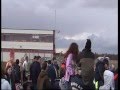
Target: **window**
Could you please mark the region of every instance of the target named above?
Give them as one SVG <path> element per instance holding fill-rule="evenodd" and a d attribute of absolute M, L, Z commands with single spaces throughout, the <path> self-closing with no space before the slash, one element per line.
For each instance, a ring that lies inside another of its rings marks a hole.
<path fill-rule="evenodd" d="M 11 41 L 24 42 L 53 42 L 53 35 L 51 34 L 17 34 L 13 33 L 9 34 L 5 33 L 1 35 L 2 41 Z"/>

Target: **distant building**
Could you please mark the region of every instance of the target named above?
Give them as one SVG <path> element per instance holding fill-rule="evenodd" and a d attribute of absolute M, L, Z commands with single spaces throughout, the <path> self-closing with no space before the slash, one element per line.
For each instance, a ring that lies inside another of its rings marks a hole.
<path fill-rule="evenodd" d="M 1 36 L 2 48 L 1 52 L 1 56 L 2 60 L 4 60 L 5 61 L 10 59 L 10 51 L 13 50 L 14 52 L 14 59 L 21 59 L 26 53 L 27 55 L 31 60 L 36 55 L 40 55 L 42 57 L 53 57 L 53 56 L 55 52 L 55 30 L 37 30 L 31 29 L 33 30 L 23 29 L 25 30 L 21 29 L 2 29 Z"/>

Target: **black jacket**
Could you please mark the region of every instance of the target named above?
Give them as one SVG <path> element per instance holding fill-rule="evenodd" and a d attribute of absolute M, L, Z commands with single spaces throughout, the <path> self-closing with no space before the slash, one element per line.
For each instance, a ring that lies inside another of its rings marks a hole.
<path fill-rule="evenodd" d="M 37 80 L 39 75 L 41 71 L 41 67 L 39 62 L 35 61 L 31 64 L 30 69 L 30 77 L 32 81 L 32 83 L 37 84 Z"/>
<path fill-rule="evenodd" d="M 90 58 L 95 59 L 95 56 L 93 52 L 90 51 L 92 50 L 87 49 L 83 49 L 81 53 L 79 53 L 79 57 L 80 59 L 85 58 Z"/>
<path fill-rule="evenodd" d="M 13 71 L 15 75 L 15 83 L 20 83 L 21 78 L 20 67 L 18 64 L 15 64 L 13 68 Z"/>
<path fill-rule="evenodd" d="M 91 41 L 88 39 L 86 43 L 85 48 L 81 51 L 83 52 L 80 52 L 78 56 L 77 63 L 80 62 L 81 59 L 84 58 L 88 58 L 95 59 L 95 55 L 94 54 L 91 50 Z"/>
<path fill-rule="evenodd" d="M 55 80 L 56 79 L 56 75 L 55 70 L 53 65 L 51 63 L 50 67 L 49 65 L 47 70 L 48 76 L 51 80 Z"/>

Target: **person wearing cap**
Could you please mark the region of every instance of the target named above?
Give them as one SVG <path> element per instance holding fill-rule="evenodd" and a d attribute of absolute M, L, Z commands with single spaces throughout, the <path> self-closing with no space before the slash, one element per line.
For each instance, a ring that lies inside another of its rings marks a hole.
<path fill-rule="evenodd" d="M 94 90 L 95 88 L 94 83 L 93 85 L 94 76 L 94 72 L 93 74 L 94 70 L 94 66 L 95 56 L 93 52 L 91 50 L 91 41 L 92 40 L 88 39 L 87 40 L 85 47 L 82 51 L 83 52 L 79 53 L 79 61 L 80 59 L 79 64 L 81 64 L 81 76 L 83 80 L 83 82 L 86 87 L 86 88 Z"/>

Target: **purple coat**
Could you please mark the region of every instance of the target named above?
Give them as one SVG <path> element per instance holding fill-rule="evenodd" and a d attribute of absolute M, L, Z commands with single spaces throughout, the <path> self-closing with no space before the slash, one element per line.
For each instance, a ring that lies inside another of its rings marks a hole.
<path fill-rule="evenodd" d="M 71 75 L 75 75 L 75 70 L 73 66 L 74 66 L 73 59 L 72 60 L 73 56 L 73 55 L 74 54 L 70 53 L 67 58 L 66 63 L 66 70 L 65 74 L 64 78 L 65 76 L 65 81 L 69 81 Z"/>

